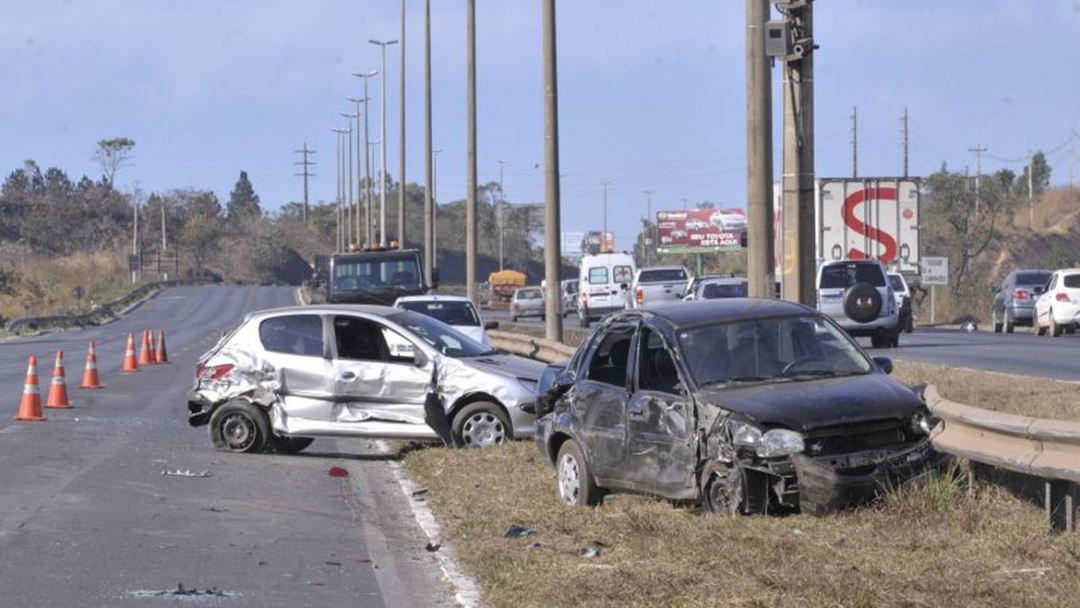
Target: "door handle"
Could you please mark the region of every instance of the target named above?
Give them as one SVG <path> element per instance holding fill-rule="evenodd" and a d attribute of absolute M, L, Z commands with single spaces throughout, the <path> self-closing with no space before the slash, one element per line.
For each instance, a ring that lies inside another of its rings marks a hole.
<path fill-rule="evenodd" d="M 341 374 L 341 378 L 345 380 L 352 380 L 356 377 L 354 373 L 350 371 L 346 371 Z"/>

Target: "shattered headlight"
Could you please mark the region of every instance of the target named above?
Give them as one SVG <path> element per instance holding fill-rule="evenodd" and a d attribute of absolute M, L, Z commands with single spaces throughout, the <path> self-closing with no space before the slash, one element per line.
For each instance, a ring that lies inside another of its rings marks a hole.
<path fill-rule="evenodd" d="M 732 438 L 734 446 L 752 448 L 759 457 L 766 458 L 785 456 L 801 452 L 805 449 L 803 436 L 797 432 L 780 428 L 763 431 L 759 428 L 749 423 L 740 423 L 733 429 Z"/>
<path fill-rule="evenodd" d="M 930 435 L 932 430 L 940 423 L 940 419 L 932 414 L 929 410 L 923 409 L 915 414 L 911 421 L 911 426 L 913 431 L 918 434 L 926 436 Z"/>

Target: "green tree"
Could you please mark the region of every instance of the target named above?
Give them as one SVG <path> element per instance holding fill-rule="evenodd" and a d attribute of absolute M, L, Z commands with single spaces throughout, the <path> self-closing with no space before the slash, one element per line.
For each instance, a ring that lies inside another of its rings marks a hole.
<path fill-rule="evenodd" d="M 250 218 L 262 216 L 259 196 L 256 194 L 246 171 L 241 172 L 227 203 L 227 215 L 230 221 L 235 222 Z"/>
<path fill-rule="evenodd" d="M 117 137 L 113 138 L 100 140 L 92 160 L 99 164 L 102 170 L 104 182 L 109 188 L 114 185 L 115 174 L 120 170 L 130 165 L 133 149 L 137 143 L 128 137 Z"/>
<path fill-rule="evenodd" d="M 1044 153 L 1040 151 L 1033 155 L 1029 164 L 1024 167 L 1019 178 L 1013 186 L 1013 192 L 1018 197 L 1027 198 L 1029 194 L 1029 182 L 1028 178 L 1029 170 L 1031 175 L 1030 190 L 1030 196 L 1039 197 L 1050 185 L 1051 168 L 1047 163 Z"/>

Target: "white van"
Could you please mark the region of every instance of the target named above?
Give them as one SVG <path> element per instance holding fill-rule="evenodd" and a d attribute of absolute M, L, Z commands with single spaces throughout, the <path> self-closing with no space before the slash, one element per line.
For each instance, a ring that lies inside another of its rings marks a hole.
<path fill-rule="evenodd" d="M 581 328 L 588 328 L 591 321 L 600 319 L 609 313 L 627 308 L 631 297 L 631 286 L 636 270 L 633 257 L 628 253 L 603 253 L 583 256 L 580 264 L 578 314 Z"/>

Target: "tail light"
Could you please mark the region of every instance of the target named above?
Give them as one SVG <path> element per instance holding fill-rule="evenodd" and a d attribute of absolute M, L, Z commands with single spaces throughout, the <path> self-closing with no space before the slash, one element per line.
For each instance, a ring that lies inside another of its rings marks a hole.
<path fill-rule="evenodd" d="M 1071 300 L 1070 296 L 1064 293 L 1056 293 L 1055 300 L 1059 302 L 1070 302 Z"/>
<path fill-rule="evenodd" d="M 520 303 L 516 301 L 514 303 L 513 301 L 512 307 L 514 310 L 518 310 L 520 307 Z"/>
<path fill-rule="evenodd" d="M 1026 300 L 1030 298 L 1029 292 L 1024 289 L 1015 289 L 1012 294 L 1012 298 L 1015 300 Z"/>
<path fill-rule="evenodd" d="M 639 288 L 638 288 L 636 292 L 636 301 L 638 305 L 643 305 L 644 297 L 644 293 L 643 289 Z"/>
<path fill-rule="evenodd" d="M 587 308 L 588 304 L 588 295 L 585 291 L 581 292 L 581 299 L 580 303 L 582 307 Z"/>
<path fill-rule="evenodd" d="M 197 363 L 195 371 L 196 380 L 203 381 L 215 381 L 219 380 L 230 373 L 236 367 L 232 364 L 227 364 L 212 366 L 207 366 L 202 363 Z"/>

